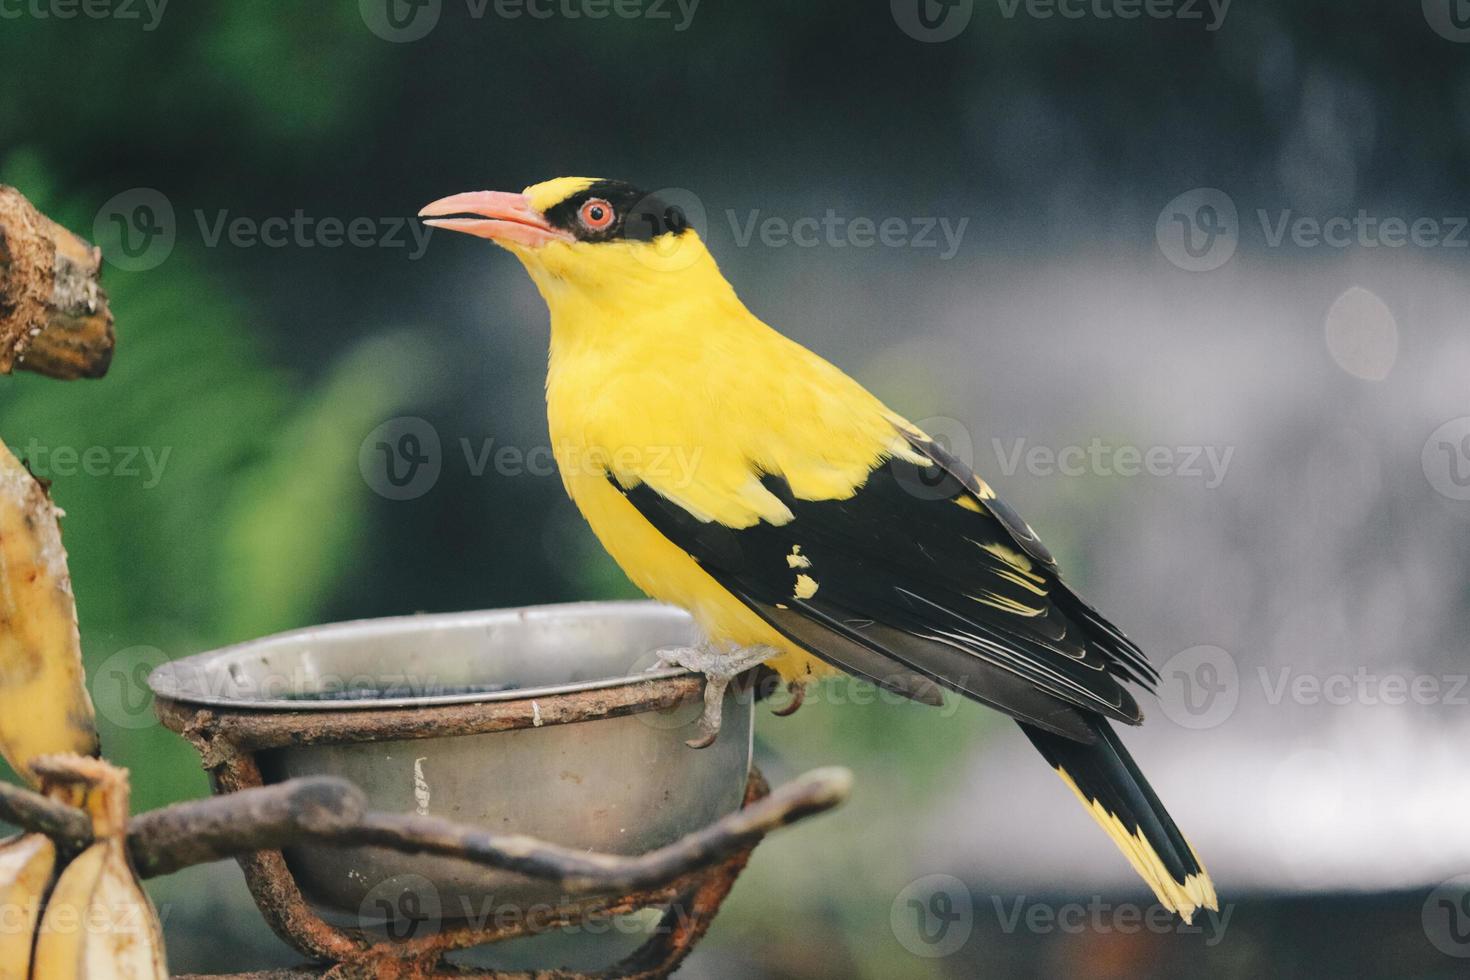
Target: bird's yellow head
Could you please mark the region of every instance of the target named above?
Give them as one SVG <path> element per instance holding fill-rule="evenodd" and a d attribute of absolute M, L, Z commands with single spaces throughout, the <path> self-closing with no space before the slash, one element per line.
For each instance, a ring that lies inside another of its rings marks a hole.
<path fill-rule="evenodd" d="M 478 191 L 456 194 L 431 203 L 420 212 L 428 225 L 487 238 L 517 255 L 555 312 L 559 304 L 573 302 L 616 303 L 672 286 L 671 276 L 718 274 L 712 259 L 680 208 L 622 181 L 580 177 L 561 177 L 530 186 L 519 193 Z"/>

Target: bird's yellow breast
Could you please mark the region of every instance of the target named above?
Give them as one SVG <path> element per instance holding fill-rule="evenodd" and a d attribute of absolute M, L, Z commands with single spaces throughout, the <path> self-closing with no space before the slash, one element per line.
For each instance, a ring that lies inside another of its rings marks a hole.
<path fill-rule="evenodd" d="M 748 645 L 769 645 L 792 652 L 787 642 L 650 524 L 609 480 L 609 473 L 629 483 L 650 482 L 700 498 L 707 513 L 749 524 L 760 510 L 725 489 L 745 480 L 747 467 L 722 448 L 720 433 L 704 431 L 695 422 L 703 415 L 684 402 L 695 395 L 674 390 L 652 370 L 641 370 L 633 358 L 586 348 L 556 351 L 548 377 L 548 419 L 552 444 L 565 487 L 605 549 L 636 585 L 650 596 L 687 609 L 710 639 Z M 807 672 L 809 658 L 787 656 L 772 665 L 789 678 Z M 608 360 L 619 362 L 609 374 Z"/>
<path fill-rule="evenodd" d="M 655 529 L 609 480 L 609 474 L 626 487 L 646 483 L 699 518 L 738 528 L 791 521 L 791 513 L 760 482 L 764 474 L 782 475 L 801 499 L 850 497 L 874 465 L 899 444 L 893 416 L 868 392 L 823 360 L 762 324 L 739 303 L 707 255 L 709 282 L 690 282 L 704 271 L 696 266 L 677 275 L 651 276 L 639 288 L 615 291 L 630 300 L 621 307 L 608 305 L 605 292 L 595 304 L 538 281 L 552 311 L 552 339 L 547 394 L 550 436 L 565 486 L 602 544 L 635 584 L 655 598 L 686 608 L 713 640 L 767 645 L 789 651 L 772 665 L 788 679 L 832 670 L 797 650 Z"/>

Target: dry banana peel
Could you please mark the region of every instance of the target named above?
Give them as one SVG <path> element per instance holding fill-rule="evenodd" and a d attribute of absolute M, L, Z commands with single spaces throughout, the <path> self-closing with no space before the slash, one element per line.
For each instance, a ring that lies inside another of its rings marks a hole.
<path fill-rule="evenodd" d="M 75 606 L 55 508 L 42 484 L 0 442 L 0 753 L 23 777 L 36 780 L 28 762 L 37 756 L 56 753 L 97 754 L 98 742 L 95 718 L 83 671 Z"/>
<path fill-rule="evenodd" d="M 125 837 L 129 805 L 127 771 L 97 759 L 73 755 L 43 757 L 32 762 L 47 788 L 62 783 L 85 788 L 83 807 L 92 819 L 95 842 L 63 868 L 48 901 L 35 938 L 32 980 L 168 980 L 163 941 L 157 912 L 141 886 L 127 856 Z"/>
<path fill-rule="evenodd" d="M 31 833 L 0 842 L 0 980 L 28 980 L 31 976 L 31 962 L 36 928 L 55 867 L 56 849 L 50 839 L 40 833 Z"/>

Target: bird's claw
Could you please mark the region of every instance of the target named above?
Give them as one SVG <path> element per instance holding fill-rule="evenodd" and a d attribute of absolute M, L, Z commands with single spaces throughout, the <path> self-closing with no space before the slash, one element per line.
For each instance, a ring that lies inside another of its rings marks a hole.
<path fill-rule="evenodd" d="M 702 749 L 707 748 L 714 744 L 718 737 L 718 731 L 706 731 L 705 733 L 695 738 L 684 740 L 687 747 L 694 749 Z"/>
<path fill-rule="evenodd" d="M 803 705 L 806 693 L 806 686 L 792 680 L 787 686 L 791 699 L 786 705 L 772 710 L 772 714 L 777 717 L 788 717 L 792 715 Z"/>
<path fill-rule="evenodd" d="M 687 746 L 697 749 L 706 748 L 715 742 L 721 729 L 723 701 L 726 691 L 732 679 L 780 653 L 775 648 L 762 646 L 719 648 L 711 644 L 697 647 L 674 647 L 657 650 L 658 663 L 654 669 L 678 666 L 703 674 L 706 680 L 704 691 L 704 711 L 700 721 L 702 735 L 685 741 Z"/>

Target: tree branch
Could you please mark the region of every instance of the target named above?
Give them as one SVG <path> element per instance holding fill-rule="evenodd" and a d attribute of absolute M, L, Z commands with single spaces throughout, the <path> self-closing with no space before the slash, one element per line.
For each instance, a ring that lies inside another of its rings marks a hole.
<path fill-rule="evenodd" d="M 555 883 L 569 895 L 605 891 L 619 894 L 647 889 L 724 859 L 773 831 L 841 804 L 851 792 L 851 771 L 835 767 L 815 770 L 775 789 L 770 795 L 664 847 L 636 856 L 612 855 L 559 846 L 522 835 L 491 833 L 437 818 L 408 815 L 374 813 L 346 832 L 353 842 L 391 848 L 406 853 L 425 853 L 453 857 Z"/>
<path fill-rule="evenodd" d="M 0 184 L 0 374 L 17 368 L 65 380 L 103 377 L 111 363 L 115 344 L 113 318 L 100 282 L 101 251 L 38 212 L 16 189 Z"/>
<path fill-rule="evenodd" d="M 128 830 L 128 850 L 140 877 L 157 877 L 200 863 L 309 842 L 336 847 L 381 846 L 405 853 L 447 856 L 556 883 L 570 895 L 597 892 L 629 893 L 660 885 L 723 860 L 775 830 L 839 805 L 849 795 L 853 777 L 846 769 L 829 768 L 812 771 L 774 790 L 771 794 L 663 848 L 636 856 L 604 854 L 560 846 L 522 835 L 493 833 L 439 818 L 365 812 L 365 796 L 348 781 L 333 777 L 309 777 L 175 805 L 132 818 Z M 92 840 L 89 820 L 79 811 L 22 788 L 0 784 L 0 816 L 29 830 L 47 833 L 69 850 L 79 850 Z"/>
<path fill-rule="evenodd" d="M 365 815 L 366 803 L 362 792 L 349 781 L 333 777 L 311 777 L 290 780 L 279 784 L 177 804 L 137 816 L 128 824 L 128 852 L 139 875 L 146 878 L 169 874 L 187 867 L 261 850 L 274 850 L 310 839 L 333 841 L 350 832 Z"/>
<path fill-rule="evenodd" d="M 0 819 L 29 831 L 42 833 L 52 838 L 62 850 L 73 852 L 79 851 L 93 841 L 91 820 L 80 810 L 30 790 L 0 782 Z"/>

